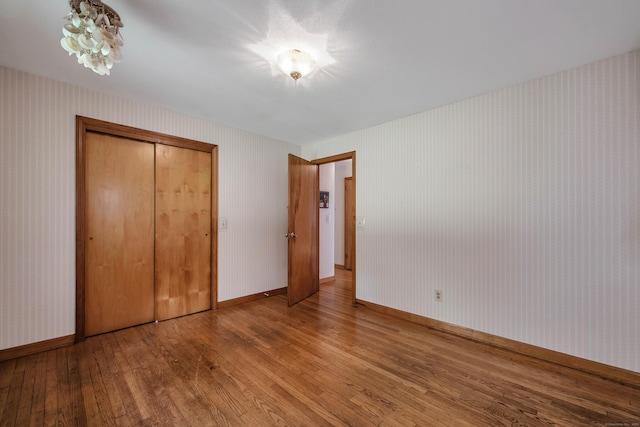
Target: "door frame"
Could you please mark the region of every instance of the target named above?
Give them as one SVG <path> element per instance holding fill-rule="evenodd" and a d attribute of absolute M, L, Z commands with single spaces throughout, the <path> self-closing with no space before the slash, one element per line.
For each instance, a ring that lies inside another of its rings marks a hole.
<path fill-rule="evenodd" d="M 85 229 L 86 215 L 86 184 L 85 179 L 86 169 L 85 152 L 87 132 L 96 132 L 118 137 L 122 137 L 146 143 L 161 144 L 211 153 L 211 258 L 210 281 L 211 309 L 217 309 L 218 289 L 217 285 L 218 267 L 217 237 L 218 231 L 218 146 L 203 142 L 99 120 L 77 115 L 76 120 L 76 320 L 75 342 L 81 342 L 86 338 L 85 323 L 85 292 L 86 280 L 85 276 L 86 264 L 85 258 L 86 252 L 85 242 L 87 238 Z"/>
<path fill-rule="evenodd" d="M 354 205 L 357 213 L 356 194 L 357 189 L 356 180 L 356 151 L 353 151 L 322 158 L 312 160 L 311 163 L 319 165 L 337 162 L 344 160 L 352 160 L 352 168 L 353 190 Z M 354 239 L 353 245 L 352 274 L 352 305 L 356 307 L 356 279 L 357 257 L 357 245 L 356 243 L 357 239 Z M 315 198 L 318 199 L 319 196 Z"/>
<path fill-rule="evenodd" d="M 349 215 L 350 211 L 348 211 L 348 200 L 350 200 L 353 210 L 355 209 L 355 199 L 352 194 L 354 190 L 353 179 L 352 177 L 345 177 L 343 180 L 343 184 L 345 189 L 344 206 L 344 219 L 343 217 L 344 225 L 343 241 L 344 251 L 344 269 L 351 271 L 353 270 L 353 251 L 355 240 L 355 221 L 347 230 L 347 225 L 349 221 Z M 351 246 L 350 244 L 351 251 L 347 252 L 347 236 L 352 233 Z M 349 183 L 350 193 L 347 195 L 347 183 Z M 347 269 L 347 255 L 348 257 L 349 267 Z"/>

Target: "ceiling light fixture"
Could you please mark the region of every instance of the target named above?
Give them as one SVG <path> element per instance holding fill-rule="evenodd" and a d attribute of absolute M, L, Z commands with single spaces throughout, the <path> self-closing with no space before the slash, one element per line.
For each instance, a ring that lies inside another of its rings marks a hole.
<path fill-rule="evenodd" d="M 69 0 L 71 11 L 65 18 L 68 22 L 62 27 L 64 36 L 61 40 L 61 45 L 70 55 L 75 54 L 78 59 L 78 63 L 90 68 L 99 75 L 109 75 L 114 63 L 120 62 L 121 58 L 120 49 L 123 43 L 119 30 L 123 25 L 118 14 L 110 7 L 98 0 Z"/>
<path fill-rule="evenodd" d="M 286 74 L 296 81 L 302 77 L 307 76 L 313 72 L 317 63 L 308 52 L 303 51 L 296 49 L 292 49 L 281 53 L 278 55 L 277 60 L 278 67 Z"/>

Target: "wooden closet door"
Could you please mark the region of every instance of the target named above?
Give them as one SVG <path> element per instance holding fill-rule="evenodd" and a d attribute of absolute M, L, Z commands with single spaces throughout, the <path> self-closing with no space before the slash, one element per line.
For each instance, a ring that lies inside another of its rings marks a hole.
<path fill-rule="evenodd" d="M 156 319 L 162 320 L 210 309 L 211 241 L 211 153 L 159 144 L 156 147 Z"/>
<path fill-rule="evenodd" d="M 87 241 L 85 245 L 85 327 L 87 336 L 93 335 L 153 321 L 154 315 L 154 145 L 127 139 L 89 132 L 86 136 L 85 171 L 86 193 L 86 209 L 85 222 Z"/>

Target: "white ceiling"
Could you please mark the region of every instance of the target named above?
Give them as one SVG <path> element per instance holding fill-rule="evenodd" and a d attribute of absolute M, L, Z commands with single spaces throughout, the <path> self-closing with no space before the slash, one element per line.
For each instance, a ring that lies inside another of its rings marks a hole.
<path fill-rule="evenodd" d="M 100 76 L 76 63 L 60 46 L 61 28 L 69 8 L 67 0 L 2 0 L 0 4 L 0 64 L 13 68 L 156 105 L 217 123 L 301 145 L 327 139 L 501 88 L 640 48 L 640 0 L 205 0 L 113 0 L 106 2 L 120 14 L 124 25 L 123 61 L 115 65 L 110 76 Z M 268 62 L 255 46 L 268 46 L 264 51 L 311 46 L 326 45 L 329 64 L 296 83 Z"/>

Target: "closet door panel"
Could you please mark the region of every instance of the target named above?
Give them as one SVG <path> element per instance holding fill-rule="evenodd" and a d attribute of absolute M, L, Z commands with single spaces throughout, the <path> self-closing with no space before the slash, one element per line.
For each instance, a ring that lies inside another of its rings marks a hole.
<path fill-rule="evenodd" d="M 154 145 L 137 141 L 95 133 L 87 133 L 85 178 L 86 184 L 86 211 L 85 219 L 87 240 L 86 245 L 85 325 L 87 336 L 93 335 L 153 321 L 154 315 Z"/>
<path fill-rule="evenodd" d="M 156 147 L 156 319 L 162 320 L 210 309 L 211 241 L 211 153 L 159 144 Z"/>

